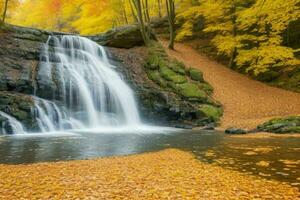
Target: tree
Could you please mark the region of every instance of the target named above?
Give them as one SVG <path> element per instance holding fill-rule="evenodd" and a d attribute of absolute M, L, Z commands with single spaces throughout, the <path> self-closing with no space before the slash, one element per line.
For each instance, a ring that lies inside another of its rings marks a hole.
<path fill-rule="evenodd" d="M 162 8 L 161 1 L 161 0 L 157 0 L 158 16 L 160 19 L 162 16 L 162 9 L 161 6 Z"/>
<path fill-rule="evenodd" d="M 175 5 L 174 0 L 166 0 L 166 5 L 168 17 L 169 25 L 169 33 L 170 35 L 168 48 L 170 49 L 174 49 L 175 32 Z"/>
<path fill-rule="evenodd" d="M 3 5 L 0 5 L 0 11 L 2 8 L 2 16 L 1 20 L 4 24 L 6 22 L 8 10 L 9 8 L 16 7 L 19 2 L 17 1 L 19 0 L 3 0 Z"/>
<path fill-rule="evenodd" d="M 244 32 L 240 36 L 241 47 L 236 58 L 237 64 L 241 67 L 246 67 L 247 72 L 251 72 L 255 75 L 269 71 L 273 68 L 278 69 L 299 65 L 300 63 L 295 57 L 294 52 L 298 51 L 289 47 L 283 46 L 283 34 L 288 28 L 290 24 L 300 18 L 300 14 L 299 1 L 295 0 L 257 0 L 250 8 L 241 12 L 238 18 L 239 28 Z"/>
<path fill-rule="evenodd" d="M 9 0 L 5 0 L 4 8 L 3 11 L 2 22 L 5 23 L 5 22 L 7 11 Z"/>
<path fill-rule="evenodd" d="M 132 0 L 135 8 L 135 10 L 137 14 L 138 22 L 140 30 L 141 33 L 145 44 L 147 47 L 150 43 L 150 39 L 148 31 L 150 31 L 151 30 L 147 30 L 145 26 L 145 20 L 143 16 L 143 9 L 145 8 L 143 8 L 141 0 Z"/>

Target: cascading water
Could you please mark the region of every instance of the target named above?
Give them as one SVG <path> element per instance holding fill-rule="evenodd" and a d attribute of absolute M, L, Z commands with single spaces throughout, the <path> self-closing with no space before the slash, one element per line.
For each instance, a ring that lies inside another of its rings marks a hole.
<path fill-rule="evenodd" d="M 0 112 L 0 116 L 4 117 L 6 120 L 2 122 L 2 125 L 1 123 L 2 130 L 1 130 L 3 134 L 21 134 L 25 133 L 23 126 L 18 120 L 5 113 L 1 111 Z"/>
<path fill-rule="evenodd" d="M 36 120 L 40 131 L 44 132 L 63 131 L 61 130 L 124 126 L 138 126 L 140 122 L 139 114 L 132 90 L 121 78 L 119 74 L 115 71 L 115 66 L 111 65 L 103 47 L 92 41 L 86 38 L 75 36 L 50 36 L 41 53 L 41 58 L 38 70 L 44 73 L 44 82 L 51 84 L 55 84 L 55 89 L 51 98 L 47 97 L 47 100 L 36 92 L 33 96 L 35 105 L 32 110 L 32 114 Z M 22 126 L 16 119 L 6 117 L 13 128 L 15 133 L 19 133 Z M 5 117 L 5 112 L 0 114 Z"/>

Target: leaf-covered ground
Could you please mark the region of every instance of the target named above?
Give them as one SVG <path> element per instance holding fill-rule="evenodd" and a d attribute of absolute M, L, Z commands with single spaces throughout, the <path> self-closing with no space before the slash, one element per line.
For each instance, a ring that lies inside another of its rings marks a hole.
<path fill-rule="evenodd" d="M 203 163 L 195 159 L 192 154 L 177 150 L 170 149 L 155 153 L 148 153 L 139 155 L 91 160 L 74 161 L 51 163 L 43 163 L 28 165 L 0 165 L 0 199 L 10 199 L 8 200 L 21 199 L 140 199 L 218 199 L 288 199 L 295 200 L 300 199 L 300 194 L 298 189 L 276 181 L 270 181 L 212 165 Z"/>

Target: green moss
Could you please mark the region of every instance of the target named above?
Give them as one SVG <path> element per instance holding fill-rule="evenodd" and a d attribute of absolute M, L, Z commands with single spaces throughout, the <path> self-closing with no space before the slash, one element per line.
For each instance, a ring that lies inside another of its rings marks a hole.
<path fill-rule="evenodd" d="M 179 84 L 177 88 L 178 88 L 178 92 L 183 96 L 187 98 L 197 99 L 202 101 L 206 101 L 207 100 L 207 96 L 205 92 L 199 89 L 198 85 L 197 85 L 193 83 L 185 83 L 183 84 Z"/>
<path fill-rule="evenodd" d="M 290 117 L 282 118 L 278 118 L 270 120 L 267 122 L 258 126 L 258 130 L 263 131 L 277 133 L 300 133 L 300 116 L 292 116 Z"/>
<path fill-rule="evenodd" d="M 189 74 L 192 80 L 203 82 L 204 81 L 203 74 L 202 72 L 196 69 L 192 68 L 189 70 Z"/>
<path fill-rule="evenodd" d="M 159 69 L 162 64 L 163 66 L 164 62 L 163 58 L 162 58 L 157 54 L 153 54 L 153 53 L 149 55 L 146 62 L 145 66 L 147 69 L 156 70 L 154 69 Z"/>
<path fill-rule="evenodd" d="M 222 116 L 223 112 L 221 108 L 210 105 L 203 104 L 205 105 L 201 105 L 201 107 L 199 109 L 200 114 L 205 116 L 213 120 L 214 121 L 218 121 L 221 116 Z"/>
<path fill-rule="evenodd" d="M 165 66 L 161 66 L 160 68 L 160 72 L 162 77 L 169 81 L 171 81 L 175 83 L 183 83 L 187 82 L 187 81 L 186 77 L 178 74 L 173 71 L 167 67 Z"/>
<path fill-rule="evenodd" d="M 17 110 L 19 111 L 14 112 L 13 115 L 15 118 L 21 121 L 27 120 L 28 115 L 27 114 L 25 111 Z"/>
<path fill-rule="evenodd" d="M 204 91 L 208 94 L 212 94 L 213 92 L 213 87 L 207 83 L 198 83 L 199 88 Z"/>
<path fill-rule="evenodd" d="M 157 70 L 151 70 L 147 71 L 147 74 L 149 78 L 150 79 L 162 87 L 167 87 L 167 83 L 166 82 L 160 75 L 159 71 Z"/>
<path fill-rule="evenodd" d="M 176 60 L 174 60 L 170 63 L 169 67 L 175 72 L 179 74 L 184 75 L 186 74 L 185 67 L 186 66 L 182 63 Z"/>

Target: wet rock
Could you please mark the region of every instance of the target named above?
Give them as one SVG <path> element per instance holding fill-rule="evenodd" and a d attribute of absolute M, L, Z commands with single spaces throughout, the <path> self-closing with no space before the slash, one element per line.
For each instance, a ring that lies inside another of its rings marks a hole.
<path fill-rule="evenodd" d="M 226 129 L 225 132 L 227 134 L 246 134 L 247 132 L 245 130 L 237 128 L 228 128 L 230 129 Z"/>
<path fill-rule="evenodd" d="M 210 123 L 206 125 L 202 127 L 201 126 L 201 130 L 215 130 L 215 124 L 214 123 Z"/>
<path fill-rule="evenodd" d="M 29 95 L 24 94 L 20 93 L 15 93 L 3 91 L 0 91 L 0 111 L 1 111 L 15 118 L 23 124 L 29 130 L 35 130 L 37 127 L 37 122 L 31 112 L 31 108 L 35 105 L 34 104 L 32 97 Z M 5 129 L 8 134 L 10 129 L 6 123 L 1 124 L 1 119 L 0 118 L 0 126 L 3 125 L 7 126 L 5 127 L 1 127 Z M 1 133 L 1 128 L 0 131 Z"/>

